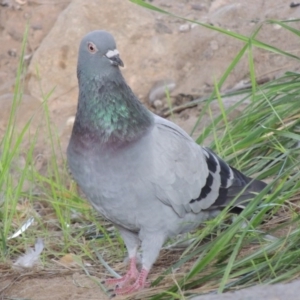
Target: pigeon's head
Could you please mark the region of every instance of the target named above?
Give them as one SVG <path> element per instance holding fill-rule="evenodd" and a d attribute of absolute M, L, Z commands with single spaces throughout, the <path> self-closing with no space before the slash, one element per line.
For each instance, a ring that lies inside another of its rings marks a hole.
<path fill-rule="evenodd" d="M 91 32 L 84 36 L 82 40 L 79 48 L 78 69 L 79 72 L 84 70 L 89 73 L 93 73 L 93 71 L 97 73 L 101 72 L 102 74 L 110 72 L 114 69 L 124 65 L 121 59 L 120 59 L 118 50 L 116 48 L 116 44 L 114 39 L 112 35 L 105 31 L 100 30 L 96 30 Z"/>

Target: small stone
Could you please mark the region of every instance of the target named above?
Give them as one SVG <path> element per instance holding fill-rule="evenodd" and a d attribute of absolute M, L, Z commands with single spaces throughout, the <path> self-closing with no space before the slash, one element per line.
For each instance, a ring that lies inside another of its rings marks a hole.
<path fill-rule="evenodd" d="M 23 5 L 27 4 L 27 0 L 15 0 L 15 3 L 16 1 L 19 5 Z"/>
<path fill-rule="evenodd" d="M 156 99 L 153 103 L 154 108 L 159 109 L 163 106 L 163 102 L 159 99 Z"/>
<path fill-rule="evenodd" d="M 201 11 L 204 7 L 203 5 L 199 4 L 191 4 L 191 8 L 195 10 Z"/>
<path fill-rule="evenodd" d="M 66 122 L 67 127 L 68 126 L 72 126 L 74 124 L 75 120 L 75 116 L 72 116 L 68 118 Z"/>
<path fill-rule="evenodd" d="M 46 163 L 46 158 L 42 155 L 44 154 L 39 153 L 41 154 L 39 154 L 35 157 L 34 164 L 36 170 L 39 171 L 41 170 L 44 165 L 46 165 L 47 161 Z"/>
<path fill-rule="evenodd" d="M 8 1 L 4 0 L 2 0 L 0 3 L 1 6 L 6 7 L 4 6 L 9 6 L 9 5 Z"/>
<path fill-rule="evenodd" d="M 181 32 L 188 32 L 190 29 L 190 24 L 186 23 L 188 24 L 184 24 L 180 25 L 179 30 Z"/>
<path fill-rule="evenodd" d="M 23 58 L 25 62 L 28 62 L 29 63 L 31 59 L 33 54 L 31 53 L 29 54 L 24 55 L 24 58 Z"/>
<path fill-rule="evenodd" d="M 40 23 L 35 23 L 37 24 L 32 24 L 31 27 L 33 30 L 42 30 L 43 28 L 42 24 Z"/>
<path fill-rule="evenodd" d="M 21 8 L 19 4 L 14 2 L 13 0 L 2 0 L 1 2 L 0 0 L 0 5 L 5 7 L 6 6 L 10 8 L 12 8 L 16 10 L 20 10 Z"/>
<path fill-rule="evenodd" d="M 17 50 L 15 49 L 9 49 L 8 51 L 8 55 L 12 57 L 16 57 L 17 55 Z"/>
<path fill-rule="evenodd" d="M 282 26 L 278 24 L 274 24 L 273 27 L 275 30 L 278 30 L 282 28 Z"/>
<path fill-rule="evenodd" d="M 156 107 L 154 104 L 155 101 L 162 98 L 166 97 L 166 93 L 167 91 L 170 92 L 176 87 L 176 83 L 173 80 L 169 79 L 163 79 L 165 80 L 160 80 L 155 82 L 150 90 L 148 97 L 148 101 L 150 105 Z"/>
<path fill-rule="evenodd" d="M 291 8 L 294 8 L 300 6 L 300 3 L 299 2 L 295 3 L 297 2 L 291 2 L 290 5 Z"/>

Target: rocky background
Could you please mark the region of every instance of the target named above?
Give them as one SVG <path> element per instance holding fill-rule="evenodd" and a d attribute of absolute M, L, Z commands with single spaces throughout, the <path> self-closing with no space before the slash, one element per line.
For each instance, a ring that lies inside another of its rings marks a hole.
<path fill-rule="evenodd" d="M 213 90 L 214 84 L 224 72 L 243 45 L 242 42 L 225 35 L 185 21 L 150 11 L 128 1 L 114 0 L 74 0 L 70 1 L 44 0 L 3 0 L 0 9 L 0 106 L 0 135 L 5 128 L 13 92 L 17 66 L 21 48 L 21 43 L 26 24 L 29 23 L 29 34 L 25 57 L 28 67 L 25 79 L 25 96 L 18 121 L 21 127 L 36 110 L 35 119 L 40 115 L 41 103 L 49 93 L 48 103 L 52 121 L 56 127 L 64 149 L 66 147 L 76 109 L 78 91 L 77 87 L 76 68 L 78 46 L 83 35 L 92 30 L 103 29 L 109 31 L 115 36 L 121 57 L 125 64 L 123 72 L 128 83 L 143 102 L 160 114 L 168 105 L 164 94 L 166 85 L 171 92 L 172 105 L 176 106 L 208 94 Z M 179 15 L 249 36 L 263 22 L 268 19 L 284 20 L 289 19 L 296 19 L 300 17 L 300 7 L 291 8 L 288 2 L 278 0 L 270 1 L 252 0 L 251 4 L 247 1 L 219 0 L 194 1 L 190 0 L 154 0 L 153 4 Z M 257 79 L 263 81 L 269 80 L 288 70 L 295 71 L 299 69 L 299 62 L 255 48 L 255 67 Z M 279 26 L 264 23 L 257 38 L 296 55 L 300 52 L 300 39 Z M 249 76 L 247 57 L 245 57 L 234 70 L 223 86 L 223 92 L 247 81 Z M 189 132 L 195 122 L 200 108 L 190 109 L 175 116 L 175 121 Z M 40 120 L 35 120 L 36 125 Z"/>
<path fill-rule="evenodd" d="M 168 106 L 164 91 L 166 85 L 170 91 L 173 107 L 210 94 L 214 86 L 244 44 L 240 41 L 200 26 L 173 17 L 150 11 L 124 0 L 0 0 L 0 137 L 2 137 L 7 124 L 12 101 L 18 61 L 21 53 L 21 46 L 26 24 L 29 25 L 28 43 L 26 48 L 25 59 L 27 70 L 23 80 L 25 84 L 23 101 L 17 112 L 17 127 L 20 131 L 28 120 L 33 116 L 31 135 L 39 127 L 40 133 L 36 151 L 47 157 L 48 149 L 44 134 L 45 122 L 42 112 L 42 101 L 47 99 L 51 121 L 60 140 L 64 152 L 68 142 L 76 110 L 78 89 L 76 74 L 77 52 L 81 38 L 90 30 L 103 29 L 109 31 L 115 36 L 121 57 L 125 64 L 123 72 L 128 83 L 143 102 L 157 113 L 163 114 Z M 275 0 L 271 1 L 255 0 L 250 1 L 220 0 L 153 0 L 151 3 L 175 14 L 249 36 L 262 24 L 257 39 L 299 56 L 300 48 L 300 39 L 279 26 L 263 22 L 270 19 L 289 20 L 300 18 L 300 7 L 287 1 Z M 288 71 L 298 71 L 300 66 L 298 61 L 255 48 L 254 52 L 255 70 L 258 81 L 268 81 Z M 57 284 L 60 290 L 58 299 L 101 299 L 100 292 L 97 287 L 95 293 L 81 297 L 71 281 L 53 278 L 52 293 Z M 249 80 L 248 62 L 246 56 L 234 70 L 223 86 L 223 92 L 242 85 Z M 201 106 L 199 105 L 174 115 L 173 120 L 189 132 L 196 122 Z M 36 280 L 28 285 L 37 284 L 36 293 L 29 296 L 26 286 L 19 285 L 20 292 L 26 290 L 25 296 L 34 299 L 50 299 L 46 291 L 49 281 L 44 285 Z M 296 22 L 293 26 L 300 28 Z"/>

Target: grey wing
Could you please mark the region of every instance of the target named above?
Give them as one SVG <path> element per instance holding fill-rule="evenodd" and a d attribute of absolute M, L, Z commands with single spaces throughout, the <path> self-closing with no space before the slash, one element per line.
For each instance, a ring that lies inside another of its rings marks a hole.
<path fill-rule="evenodd" d="M 252 192 L 256 193 L 262 190 L 266 185 L 264 182 L 247 177 L 239 171 L 231 167 L 214 153 L 210 149 L 199 146 L 179 127 L 173 123 L 159 117 L 155 116 L 156 125 L 153 131 L 155 162 L 153 183 L 155 186 L 156 197 L 164 203 L 173 207 L 177 214 L 182 217 L 188 212 L 198 213 L 202 210 L 219 209 L 224 207 L 235 198 L 234 206 L 244 207 L 247 202 L 254 197 Z"/>
<path fill-rule="evenodd" d="M 155 160 L 153 184 L 155 185 L 156 197 L 165 204 L 172 206 L 178 215 L 182 217 L 185 213 L 190 212 L 197 213 L 212 206 L 218 197 L 221 184 L 221 167 L 217 160 L 217 158 L 205 149 L 195 143 L 181 128 L 170 122 L 159 117 L 155 116 L 156 125 L 153 131 L 153 137 Z M 233 177 L 230 170 L 227 177 Z"/>

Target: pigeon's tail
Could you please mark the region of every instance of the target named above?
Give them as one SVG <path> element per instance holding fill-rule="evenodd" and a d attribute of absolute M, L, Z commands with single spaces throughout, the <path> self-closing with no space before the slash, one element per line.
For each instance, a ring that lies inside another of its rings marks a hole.
<path fill-rule="evenodd" d="M 219 176 L 220 178 L 221 185 L 219 189 L 218 196 L 214 203 L 208 209 L 208 210 L 224 208 L 234 200 L 234 201 L 231 205 L 239 210 L 244 209 L 248 202 L 255 197 L 256 194 L 260 192 L 265 188 L 267 184 L 259 180 L 254 179 L 247 176 L 242 173 L 236 169 L 232 167 L 227 164 L 214 153 L 209 149 L 205 148 L 205 150 L 208 154 L 207 159 L 208 168 L 213 175 L 213 178 Z M 217 169 L 213 166 L 218 164 L 220 172 L 211 172 Z"/>
<path fill-rule="evenodd" d="M 232 167 L 231 168 L 234 174 L 234 178 L 233 183 L 228 189 L 227 194 L 227 198 L 226 202 L 231 201 L 236 198 L 235 205 L 235 206 L 240 208 L 243 209 L 251 199 L 253 199 L 257 193 L 261 192 L 267 185 L 265 182 L 248 177 L 243 174 L 239 171 Z"/>

